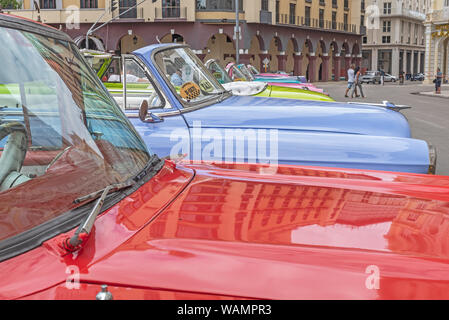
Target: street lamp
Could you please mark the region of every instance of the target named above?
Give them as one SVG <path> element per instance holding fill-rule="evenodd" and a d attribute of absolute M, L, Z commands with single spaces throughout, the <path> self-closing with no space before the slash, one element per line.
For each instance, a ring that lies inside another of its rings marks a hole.
<path fill-rule="evenodd" d="M 235 0 L 236 18 L 235 34 L 236 54 L 236 63 L 238 66 L 239 62 L 239 48 L 240 32 L 239 13 L 239 0 Z"/>

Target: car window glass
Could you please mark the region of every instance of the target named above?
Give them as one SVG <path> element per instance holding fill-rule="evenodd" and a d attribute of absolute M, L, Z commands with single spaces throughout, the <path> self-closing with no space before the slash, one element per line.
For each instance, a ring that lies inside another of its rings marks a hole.
<path fill-rule="evenodd" d="M 189 48 L 181 47 L 180 48 L 168 49 L 157 52 L 154 57 L 157 65 L 167 80 L 167 82 L 177 94 L 180 100 L 189 104 L 198 104 L 218 97 L 226 91 L 198 58 Z"/>

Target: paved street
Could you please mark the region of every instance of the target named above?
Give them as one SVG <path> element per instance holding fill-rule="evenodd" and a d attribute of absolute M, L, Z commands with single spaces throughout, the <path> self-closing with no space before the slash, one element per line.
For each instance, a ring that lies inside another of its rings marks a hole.
<path fill-rule="evenodd" d="M 344 97 L 346 82 L 332 83 L 316 83 L 316 85 L 325 89 L 335 100 L 340 101 L 380 102 L 387 100 L 396 104 L 405 104 L 413 108 L 401 111 L 408 118 L 412 131 L 413 138 L 423 139 L 433 144 L 437 149 L 437 174 L 444 175 L 449 175 L 449 98 L 419 95 L 413 94 L 419 92 L 429 92 L 434 91 L 434 85 L 423 85 L 416 82 L 405 81 L 407 82 L 403 85 L 391 83 L 386 83 L 384 86 L 368 84 L 363 85 L 363 89 L 367 98 L 363 99 L 359 98 L 352 99 Z M 443 85 L 441 90 L 447 94 L 449 87 L 448 85 Z"/>

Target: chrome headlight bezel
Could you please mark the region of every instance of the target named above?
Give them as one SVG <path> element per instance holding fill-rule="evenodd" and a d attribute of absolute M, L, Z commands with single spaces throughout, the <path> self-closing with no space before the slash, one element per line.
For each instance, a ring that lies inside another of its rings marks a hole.
<path fill-rule="evenodd" d="M 428 174 L 436 174 L 437 153 L 436 148 L 430 143 L 428 143 L 429 153 L 429 165 Z"/>

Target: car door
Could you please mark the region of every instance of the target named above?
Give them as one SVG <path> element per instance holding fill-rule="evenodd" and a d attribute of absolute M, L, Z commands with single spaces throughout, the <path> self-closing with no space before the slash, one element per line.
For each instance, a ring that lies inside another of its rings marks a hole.
<path fill-rule="evenodd" d="M 149 149 L 160 157 L 165 157 L 171 155 L 174 148 L 181 143 L 185 144 L 182 149 L 187 153 L 190 148 L 189 139 L 189 133 L 184 119 L 177 108 L 171 104 L 149 71 L 141 61 L 135 55 L 122 55 L 122 75 L 121 79 L 124 89 L 121 97 L 115 96 L 116 100 L 125 112 L 125 113 L 145 142 Z M 144 113 L 143 102 L 148 105 L 148 111 Z M 176 151 L 176 155 L 181 152 Z"/>

